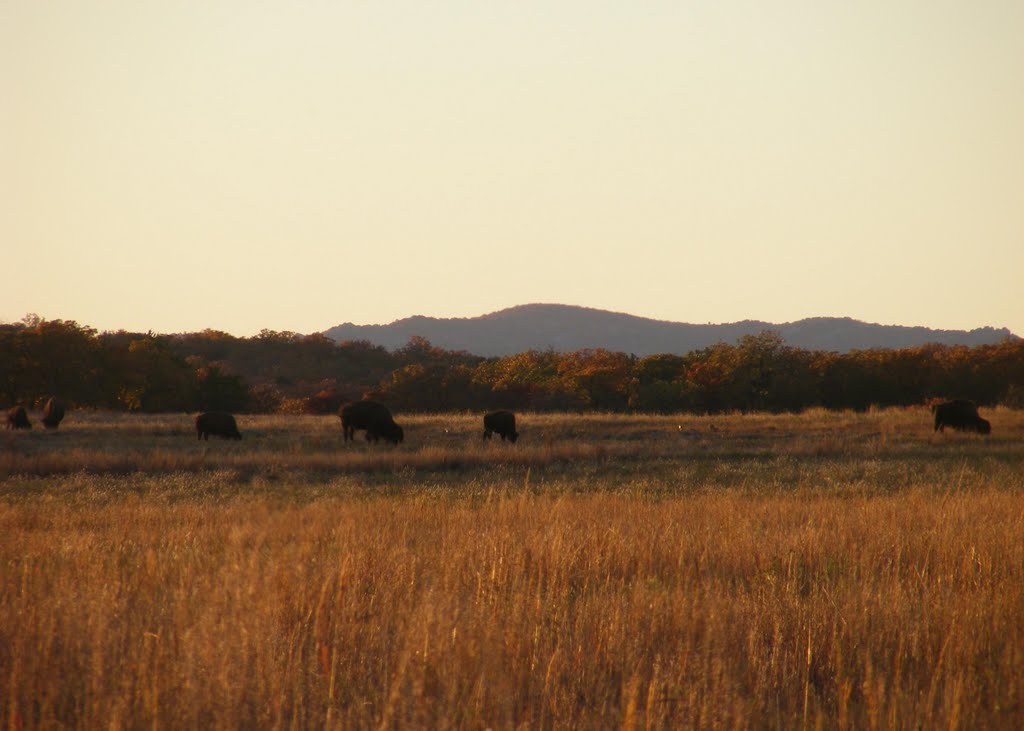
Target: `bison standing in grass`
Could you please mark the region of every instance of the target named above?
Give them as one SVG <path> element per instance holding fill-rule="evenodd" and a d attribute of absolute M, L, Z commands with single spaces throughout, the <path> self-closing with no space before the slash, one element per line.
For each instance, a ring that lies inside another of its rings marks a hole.
<path fill-rule="evenodd" d="M 507 439 L 513 443 L 515 443 L 519 435 L 516 429 L 516 420 L 513 412 L 505 410 L 499 410 L 485 415 L 483 420 L 484 426 L 483 440 L 489 440 L 494 432 L 500 436 L 504 442 Z"/>
<path fill-rule="evenodd" d="M 391 412 L 383 405 L 375 401 L 365 400 L 346 404 L 339 411 L 343 433 L 344 441 L 354 440 L 354 434 L 356 430 L 366 430 L 366 441 L 377 442 L 381 438 L 396 445 L 402 442 L 404 438 L 403 428 L 394 422 Z"/>
<path fill-rule="evenodd" d="M 42 423 L 46 429 L 57 429 L 65 415 L 65 407 L 60 401 L 54 398 L 50 398 L 46 403 L 43 413 Z"/>
<path fill-rule="evenodd" d="M 971 431 L 981 434 L 989 434 L 991 430 L 990 422 L 978 415 L 977 406 L 970 400 L 953 400 L 938 404 L 934 408 L 935 417 L 934 424 L 934 431 L 942 431 L 947 426 L 959 431 Z"/>
<path fill-rule="evenodd" d="M 195 424 L 198 440 L 208 440 L 210 435 L 218 436 L 224 439 L 242 440 L 242 436 L 238 430 L 235 419 L 231 414 L 220 412 L 207 412 L 196 416 Z"/>
<path fill-rule="evenodd" d="M 6 425 L 8 430 L 17 429 L 31 429 L 32 425 L 28 418 L 25 408 L 21 404 L 11 408 L 7 413 Z"/>

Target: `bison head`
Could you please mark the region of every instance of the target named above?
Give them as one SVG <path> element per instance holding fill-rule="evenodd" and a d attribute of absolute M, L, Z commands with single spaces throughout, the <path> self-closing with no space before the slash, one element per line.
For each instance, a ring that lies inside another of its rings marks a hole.
<path fill-rule="evenodd" d="M 388 441 L 392 442 L 396 446 L 404 441 L 404 432 L 402 427 L 394 423 L 382 436 Z"/>

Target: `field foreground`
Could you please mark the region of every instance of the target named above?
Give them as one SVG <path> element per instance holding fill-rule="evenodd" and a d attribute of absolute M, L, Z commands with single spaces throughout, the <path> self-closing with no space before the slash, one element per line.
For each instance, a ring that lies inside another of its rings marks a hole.
<path fill-rule="evenodd" d="M 481 445 L 476 416 L 442 415 L 404 419 L 408 442 L 398 449 L 342 444 L 336 418 L 242 417 L 243 442 L 195 443 L 186 417 L 73 416 L 59 434 L 7 434 L 0 455 L 0 719 L 11 728 L 542 727 L 891 727 L 1012 728 L 1024 722 L 1024 413 L 994 411 L 992 437 L 931 433 L 927 410 L 876 413 L 708 417 L 524 416 L 520 445 Z"/>

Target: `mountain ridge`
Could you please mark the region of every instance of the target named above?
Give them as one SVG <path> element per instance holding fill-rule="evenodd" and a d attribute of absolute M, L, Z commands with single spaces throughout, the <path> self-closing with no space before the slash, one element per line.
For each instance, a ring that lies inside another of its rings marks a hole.
<path fill-rule="evenodd" d="M 861 349 L 912 347 L 929 343 L 970 346 L 995 343 L 1016 336 L 1007 328 L 984 327 L 967 330 L 934 329 L 921 326 L 886 325 L 864 322 L 848 317 L 813 317 L 785 323 L 774 323 L 758 320 L 703 325 L 655 319 L 594 308 L 563 304 L 531 303 L 511 307 L 474 317 L 443 318 L 415 315 L 379 325 L 358 325 L 348 322 L 326 329 L 323 334 L 337 341 L 363 340 L 392 349 L 402 348 L 413 336 L 426 337 L 434 346 L 486 356 L 503 356 L 534 349 L 567 352 L 589 348 L 602 348 L 643 356 L 662 353 L 683 354 L 721 342 L 734 343 L 740 338 L 767 330 L 778 331 L 787 344 L 805 349 L 844 352 Z"/>

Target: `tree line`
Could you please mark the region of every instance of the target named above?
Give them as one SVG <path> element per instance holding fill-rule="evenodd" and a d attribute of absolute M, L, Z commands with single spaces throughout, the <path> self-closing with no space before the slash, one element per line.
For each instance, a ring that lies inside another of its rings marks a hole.
<path fill-rule="evenodd" d="M 976 347 L 932 345 L 900 349 L 872 349 L 840 353 L 789 347 L 774 330 L 742 338 L 735 344 L 721 343 L 683 355 L 663 354 L 642 357 L 598 348 L 563 353 L 532 350 L 508 356 L 487 358 L 438 348 L 422 338 L 412 338 L 405 347 L 393 351 L 362 341 L 335 342 L 325 336 L 265 330 L 253 337 L 237 337 L 214 330 L 175 335 L 98 331 L 75 322 L 27 316 L 21 323 L 0 325 L 0 402 L 37 407 L 53 394 L 72 407 L 151 412 L 218 410 L 261 413 L 334 413 L 342 403 L 368 396 L 384 401 L 395 411 L 420 412 L 503 408 L 534 411 L 743 412 L 798 412 L 810 407 L 865 410 L 872 406 L 908 406 L 946 398 L 968 398 L 982 405 L 1024 406 L 1024 341 L 1016 339 Z"/>

